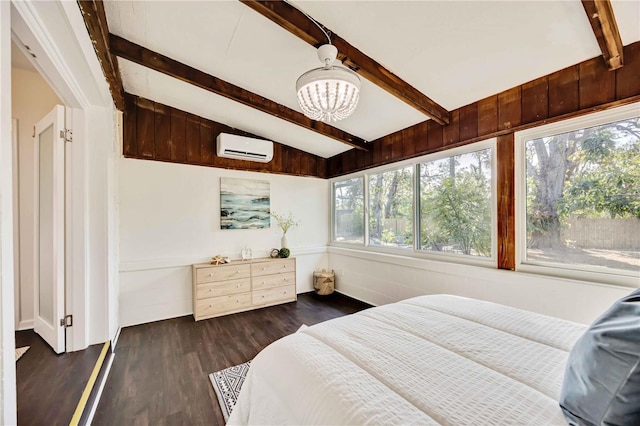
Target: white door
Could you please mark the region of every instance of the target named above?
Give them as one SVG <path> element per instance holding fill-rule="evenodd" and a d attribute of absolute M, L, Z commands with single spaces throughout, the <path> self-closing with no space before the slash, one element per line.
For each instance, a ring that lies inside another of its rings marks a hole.
<path fill-rule="evenodd" d="M 35 125 L 36 179 L 36 228 L 37 242 L 36 247 L 35 330 L 53 349 L 57 354 L 65 352 L 65 329 L 59 323 L 64 315 L 64 239 L 65 235 L 64 222 L 64 138 L 61 132 L 64 128 L 64 107 L 58 105 Z"/>

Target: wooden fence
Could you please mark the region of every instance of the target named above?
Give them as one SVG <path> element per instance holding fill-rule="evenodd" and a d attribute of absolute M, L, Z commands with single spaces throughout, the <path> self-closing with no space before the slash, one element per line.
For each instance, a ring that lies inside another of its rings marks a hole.
<path fill-rule="evenodd" d="M 568 225 L 563 229 L 562 234 L 564 240 L 572 243 L 577 247 L 585 248 L 608 249 L 621 249 L 640 250 L 640 218 L 614 219 L 581 219 L 573 217 L 568 220 Z"/>

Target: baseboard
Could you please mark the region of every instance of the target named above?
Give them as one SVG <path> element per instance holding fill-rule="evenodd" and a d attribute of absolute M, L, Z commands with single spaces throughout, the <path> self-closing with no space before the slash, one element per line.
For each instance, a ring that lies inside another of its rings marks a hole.
<path fill-rule="evenodd" d="M 298 293 L 298 295 L 312 295 L 317 297 L 320 298 L 332 297 L 337 296 L 348 299 L 352 301 L 369 305 L 369 307 L 373 307 L 376 306 L 367 301 L 353 297 L 341 291 L 335 289 L 334 293 L 330 294 L 331 295 L 322 296 L 316 295 L 315 291 L 309 291 Z"/>
<path fill-rule="evenodd" d="M 16 331 L 28 330 L 34 328 L 34 320 L 32 319 L 30 320 L 23 320 L 18 323 L 16 329 Z"/>
<path fill-rule="evenodd" d="M 370 307 L 375 307 L 376 305 L 369 302 L 349 295 L 339 290 L 335 290 L 335 292 L 348 299 L 358 302 L 370 305 Z"/>
<path fill-rule="evenodd" d="M 115 350 L 122 328 L 123 327 L 118 327 L 116 334 L 113 339 L 112 341 L 111 348 L 111 352 L 115 352 Z"/>

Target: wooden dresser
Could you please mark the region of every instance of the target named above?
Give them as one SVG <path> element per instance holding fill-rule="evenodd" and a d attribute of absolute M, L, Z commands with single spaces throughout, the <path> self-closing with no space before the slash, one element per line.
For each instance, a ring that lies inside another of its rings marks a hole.
<path fill-rule="evenodd" d="M 295 258 L 279 259 L 262 258 L 246 261 L 233 261 L 228 264 L 215 265 L 207 264 L 193 264 L 193 314 L 196 321 L 200 320 L 293 301 L 297 300 L 296 285 Z"/>

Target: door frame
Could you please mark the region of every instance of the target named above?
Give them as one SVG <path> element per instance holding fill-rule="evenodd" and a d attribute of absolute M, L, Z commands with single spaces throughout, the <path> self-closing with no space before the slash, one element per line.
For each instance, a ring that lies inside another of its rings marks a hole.
<path fill-rule="evenodd" d="M 37 61 L 31 61 L 38 72 L 66 106 L 73 108 L 73 115 L 83 117 L 85 109 L 89 107 L 88 101 L 61 56 L 48 41 L 47 29 L 37 10 L 29 2 L 15 2 L 11 1 L 11 38 L 28 59 L 34 53 L 37 57 Z M 66 291 L 65 302 L 67 313 L 74 314 L 74 319 L 86 318 L 88 289 L 85 276 L 87 267 L 86 257 L 83 253 L 81 263 L 74 259 L 77 253 L 70 253 L 68 244 L 65 244 L 65 271 L 74 270 L 83 278 L 79 279 L 68 279 L 76 275 L 66 271 L 65 283 Z M 74 322 L 74 326 L 66 329 L 66 351 L 82 350 L 88 346 L 88 324 L 83 320 Z M 81 177 L 85 166 L 82 153 L 79 161 L 65 149 L 65 162 L 69 171 L 65 171 L 65 211 L 69 211 L 71 200 L 80 198 L 82 203 L 86 202 L 83 192 L 67 192 L 68 185 L 66 181 L 71 175 L 71 170 L 80 171 Z M 75 240 L 74 236 L 80 233 L 83 237 L 86 233 L 82 222 L 65 228 L 65 241 Z M 84 143 L 77 143 L 73 150 L 84 151 Z M 79 131 L 78 138 L 83 138 L 83 132 Z M 80 297 L 70 298 L 71 294 L 80 295 Z M 34 284 L 34 298 L 38 296 Z M 37 269 L 37 263 L 32 266 Z M 34 323 L 36 313 L 34 310 Z M 25 46 L 29 46 L 28 51 Z"/>
<path fill-rule="evenodd" d="M 12 117 L 11 121 L 12 155 L 12 165 L 13 171 L 12 175 L 13 205 L 13 236 L 14 240 L 13 244 L 14 270 L 14 312 L 15 324 L 19 326 L 19 322 L 21 317 L 20 294 L 20 223 L 19 192 L 19 172 L 20 168 L 18 156 L 19 124 L 18 119 Z"/>
<path fill-rule="evenodd" d="M 59 0 L 43 2 L 13 1 L 0 1 L 0 85 L 3 95 L 0 101 L 0 216 L 0 347 L 0 424 L 16 424 L 16 394 L 14 348 L 14 305 L 12 215 L 11 137 L 10 133 L 11 111 L 11 39 L 15 40 L 20 48 L 37 56 L 36 68 L 65 105 L 73 109 L 68 118 L 73 125 L 74 140 L 66 150 L 70 190 L 66 205 L 71 226 L 66 231 L 67 302 L 74 316 L 74 326 L 67 329 L 68 350 L 84 349 L 87 345 L 106 341 L 115 336 L 118 324 L 117 313 L 118 280 L 117 259 L 117 161 L 121 149 L 117 136 L 122 131 L 116 128 L 117 116 L 109 90 L 77 3 Z"/>
<path fill-rule="evenodd" d="M 12 164 L 11 117 L 11 43 L 9 30 L 11 20 L 9 3 L 0 1 L 0 90 L 2 94 L 0 98 L 0 316 L 0 370 L 2 374 L 0 378 L 0 424 L 17 424 L 16 412 L 15 371 L 15 361 L 12 353 L 15 348 L 14 325 L 14 290 L 13 261 L 13 199 L 12 194 L 13 188 Z"/>

